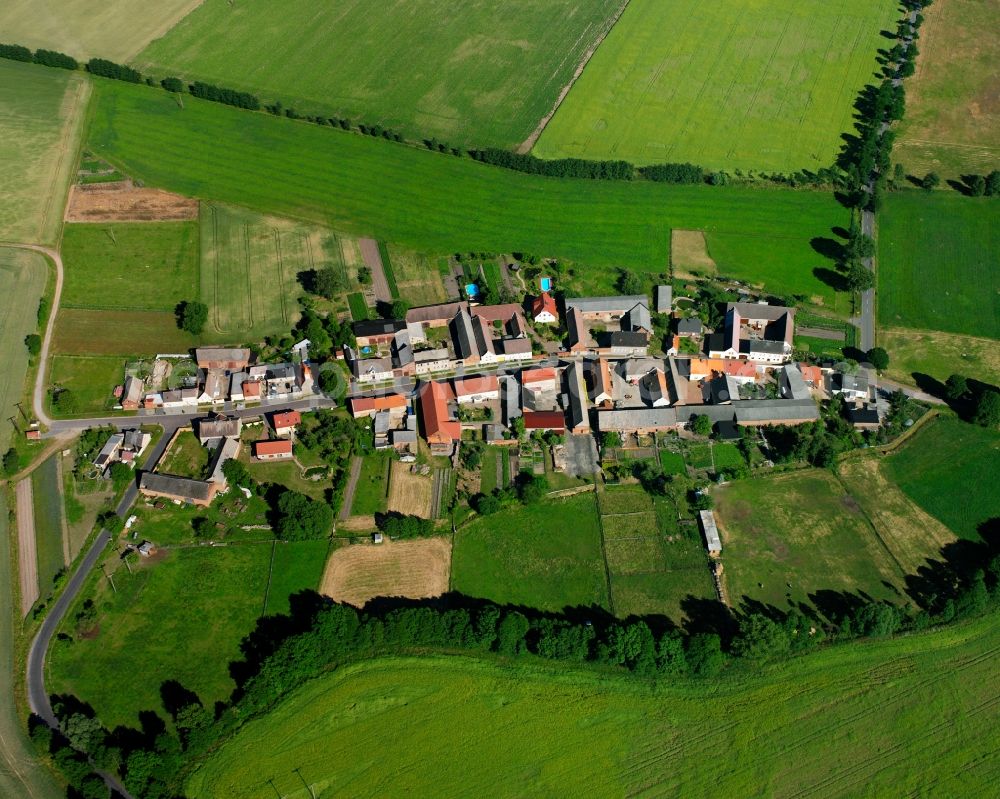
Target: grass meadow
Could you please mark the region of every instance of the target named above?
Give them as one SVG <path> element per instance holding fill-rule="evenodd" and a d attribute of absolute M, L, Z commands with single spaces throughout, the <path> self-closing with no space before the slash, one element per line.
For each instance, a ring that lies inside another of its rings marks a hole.
<path fill-rule="evenodd" d="M 33 497 L 39 589 L 43 598 L 48 594 L 56 574 L 66 566 L 63 545 L 63 504 L 57 464 L 57 459 L 61 455 L 54 455 L 41 464 L 31 475 Z"/>
<path fill-rule="evenodd" d="M 833 6 L 820 0 L 733 0 L 709 4 L 693 1 L 632 0 L 544 131 L 533 152 L 541 157 L 620 158 L 640 164 L 690 161 L 712 169 L 775 170 L 786 172 L 830 166 L 840 149 L 842 132 L 852 129 L 853 100 L 875 73 L 877 49 L 887 46 L 879 30 L 895 30 L 896 4 L 887 0 L 846 0 Z"/>
<path fill-rule="evenodd" d="M 886 471 L 903 492 L 922 508 L 963 538 L 975 538 L 980 524 L 1000 516 L 1000 498 L 996 478 L 1000 464 L 1000 433 L 949 417 L 935 420 L 917 432 L 912 440 L 885 460 Z"/>
<path fill-rule="evenodd" d="M 1000 208 L 990 198 L 968 198 L 955 193 L 933 193 L 906 191 L 889 195 L 879 219 L 879 322 L 890 327 L 910 327 L 1000 339 L 1000 278 L 996 266 L 1000 261 Z"/>
<path fill-rule="evenodd" d="M 330 543 L 324 540 L 287 543 L 275 542 L 270 582 L 267 592 L 267 602 L 264 615 L 282 614 L 289 612 L 289 597 L 293 594 L 306 589 L 317 590 L 321 581 L 327 556 L 330 550 Z"/>
<path fill-rule="evenodd" d="M 114 387 L 123 383 L 125 359 L 121 357 L 107 356 L 79 356 L 53 355 L 49 360 L 49 369 L 48 384 L 72 391 L 77 401 L 76 414 L 97 414 L 111 409 L 115 402 L 112 392 Z"/>
<path fill-rule="evenodd" d="M 0 246 L 0 352 L 5 366 L 0 371 L 0 449 L 6 452 L 9 445 L 12 430 L 9 418 L 18 414 L 15 404 L 22 399 L 28 364 L 28 355 L 24 342 L 25 336 L 36 331 L 38 301 L 42 295 L 50 268 L 48 261 L 39 254 Z"/>
<path fill-rule="evenodd" d="M 372 515 L 385 511 L 387 504 L 387 481 L 390 458 L 388 453 L 379 453 L 364 457 L 352 504 L 351 511 L 353 515 Z"/>
<path fill-rule="evenodd" d="M 606 30 L 621 3 L 602 0 L 548 3 L 514 0 L 499 5 L 491 0 L 468 0 L 458 5 L 431 0 L 399 0 L 375 4 L 359 0 L 344 0 L 318 5 L 307 0 L 286 0 L 279 15 L 267 0 L 243 0 L 235 5 L 221 0 L 208 0 L 161 39 L 152 43 L 137 59 L 139 64 L 257 92 L 309 113 L 320 110 L 370 124 L 379 123 L 415 139 L 435 137 L 454 144 L 515 146 L 525 139 L 551 107 L 585 53 Z"/>
<path fill-rule="evenodd" d="M 182 110 L 165 92 L 111 81 L 95 81 L 96 100 L 89 139 L 91 149 L 148 183 L 207 200 L 242 204 L 261 212 L 306 219 L 349 234 L 372 236 L 419 252 L 444 253 L 460 251 L 525 252 L 574 260 L 584 267 L 622 266 L 657 273 L 667 269 L 671 227 L 704 230 L 721 273 L 767 284 L 775 292 L 814 295 L 833 303 L 833 290 L 813 274 L 831 264 L 811 247 L 810 238 L 830 235 L 832 227 L 847 226 L 848 214 L 828 192 L 799 191 L 550 179 L 499 169 L 458 158 L 262 114 L 253 114 L 188 97 Z"/>
<path fill-rule="evenodd" d="M 0 59 L 0 173 L 3 177 L 3 190 L 0 194 L 0 241 L 41 244 L 55 244 L 61 228 L 65 201 L 78 152 L 87 102 L 90 96 L 90 84 L 82 75 L 60 70 Z M 6 42 L 9 32 L 2 19 L 6 12 L 0 9 L 0 26 Z"/>
<path fill-rule="evenodd" d="M 985 173 L 995 168 L 1000 160 L 1000 108 L 997 103 L 998 81 L 996 65 L 1000 56 L 1000 40 L 983 32 L 1000 29 L 1000 4 L 974 0 L 946 0 L 923 10 L 926 20 L 920 32 L 916 75 L 906 80 L 906 116 L 900 124 L 892 159 L 902 163 L 910 173 L 921 176 L 935 170 L 943 177 L 956 179 L 967 173 Z"/>
<path fill-rule="evenodd" d="M 716 490 L 716 516 L 722 534 L 725 575 L 731 599 L 737 605 L 745 599 L 767 603 L 785 611 L 790 604 L 813 603 L 816 591 L 864 592 L 873 598 L 899 600 L 896 588 L 902 586 L 904 575 L 874 534 L 867 516 L 831 473 L 818 470 L 804 470 L 770 478 L 734 482 Z"/>
<path fill-rule="evenodd" d="M 890 378 L 909 384 L 915 384 L 915 374 L 926 374 L 943 383 L 951 374 L 962 373 L 995 385 L 1000 385 L 1000 349 L 995 339 L 961 335 L 928 330 L 881 327 L 878 334 L 880 343 L 890 354 L 891 360 L 886 373 Z"/>
<path fill-rule="evenodd" d="M 452 558 L 452 590 L 472 597 L 554 611 L 567 607 L 584 606 L 608 607 L 608 597 L 600 530 L 593 497 L 589 493 L 563 500 L 550 500 L 531 506 L 510 508 L 493 515 L 476 519 L 456 534 Z"/>
<path fill-rule="evenodd" d="M 682 795 L 686 797 L 750 796 L 763 792 L 791 796 L 851 797 L 861 795 L 981 795 L 992 791 L 993 769 L 982 753 L 1000 746 L 993 710 L 1000 695 L 993 671 L 1000 646 L 1000 628 L 993 617 L 904 638 L 831 647 L 815 654 L 706 682 L 674 678 L 656 683 L 535 662 L 506 664 L 451 657 L 385 659 L 349 666 L 301 686 L 267 716 L 249 722 L 197 769 L 184 788 L 191 799 L 236 795 L 250 799 L 306 793 L 300 775 L 317 795 L 567 796 Z"/>

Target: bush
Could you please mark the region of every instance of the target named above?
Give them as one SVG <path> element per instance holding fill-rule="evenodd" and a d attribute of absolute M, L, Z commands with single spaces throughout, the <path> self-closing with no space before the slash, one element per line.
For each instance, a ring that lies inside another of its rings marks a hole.
<path fill-rule="evenodd" d="M 34 62 L 46 66 L 71 70 L 76 70 L 79 66 L 78 62 L 72 57 L 60 52 L 42 49 L 38 49 L 34 55 Z"/>
<path fill-rule="evenodd" d="M 41 345 L 41 337 L 37 334 L 30 334 L 26 336 L 24 341 L 30 356 L 34 357 L 40 353 Z"/>
<path fill-rule="evenodd" d="M 130 67 L 113 62 L 105 59 L 93 58 L 86 64 L 86 70 L 92 74 L 122 81 L 133 83 L 142 83 L 142 78 L 141 73 Z"/>
<path fill-rule="evenodd" d="M 261 106 L 258 98 L 252 94 L 219 87 L 202 82 L 196 81 L 190 85 L 190 92 L 193 96 L 211 101 L 251 110 L 259 110 Z"/>
<path fill-rule="evenodd" d="M 379 529 L 391 538 L 396 539 L 419 538 L 432 536 L 435 531 L 434 521 L 415 516 L 396 513 L 379 514 L 376 518 L 376 523 Z"/>
<path fill-rule="evenodd" d="M 634 166 L 629 162 L 617 160 L 591 161 L 572 158 L 553 160 L 544 160 L 528 154 L 520 154 L 497 148 L 470 151 L 471 157 L 481 162 L 530 174 L 556 177 L 613 180 L 631 180 L 635 172 Z M 444 145 L 438 145 L 434 139 L 424 142 L 429 149 L 438 149 L 443 152 L 448 148 Z"/>
<path fill-rule="evenodd" d="M 170 76 L 163 79 L 160 82 L 161 87 L 168 92 L 184 92 L 184 83 L 179 78 Z"/>
<path fill-rule="evenodd" d="M 20 461 L 18 453 L 14 447 L 10 447 L 3 457 L 3 470 L 6 475 L 11 476 L 17 473 L 20 468 Z"/>
<path fill-rule="evenodd" d="M 679 184 L 696 184 L 704 182 L 704 172 L 701 167 L 688 163 L 667 163 L 669 164 L 654 165 L 641 168 L 639 172 L 645 178 L 652 181 Z"/>
<path fill-rule="evenodd" d="M 25 47 L 19 45 L 5 44 L 0 44 L 0 58 L 26 62 L 31 62 L 33 58 L 31 50 Z"/>

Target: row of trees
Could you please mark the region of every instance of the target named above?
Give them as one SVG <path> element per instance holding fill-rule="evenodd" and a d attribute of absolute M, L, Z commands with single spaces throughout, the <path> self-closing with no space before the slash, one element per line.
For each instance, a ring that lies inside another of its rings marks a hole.
<path fill-rule="evenodd" d="M 61 52 L 44 49 L 38 49 L 34 53 L 28 48 L 20 45 L 8 44 L 0 44 L 0 58 L 30 63 L 36 63 L 46 66 L 71 70 L 76 70 L 79 66 L 78 62 L 72 57 Z"/>
<path fill-rule="evenodd" d="M 261 106 L 259 99 L 253 94 L 220 87 L 200 81 L 196 81 L 189 86 L 190 94 L 195 97 L 254 111 L 259 110 Z"/>
<path fill-rule="evenodd" d="M 531 155 L 517 153 L 497 148 L 486 148 L 470 151 L 470 156 L 477 161 L 530 174 L 558 177 L 611 180 L 632 180 L 636 175 L 635 167 L 629 162 L 618 160 L 591 161 L 582 159 L 571 158 L 552 160 L 541 159 Z"/>
<path fill-rule="evenodd" d="M 86 70 L 91 73 L 100 76 L 131 83 L 141 83 L 143 79 L 140 72 L 128 66 L 100 58 L 93 58 L 86 65 Z"/>

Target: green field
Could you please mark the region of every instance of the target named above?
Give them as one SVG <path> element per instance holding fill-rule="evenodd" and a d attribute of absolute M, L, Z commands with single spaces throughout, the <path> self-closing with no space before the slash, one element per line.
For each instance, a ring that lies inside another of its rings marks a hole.
<path fill-rule="evenodd" d="M 63 544 L 63 503 L 57 468 L 57 458 L 62 457 L 56 454 L 45 461 L 31 474 L 36 539 L 38 574 L 38 581 L 42 599 L 46 596 L 57 573 L 65 567 Z"/>
<path fill-rule="evenodd" d="M 209 449 L 201 444 L 198 438 L 191 429 L 183 429 L 178 432 L 157 468 L 158 472 L 196 479 L 205 479 L 210 459 Z"/>
<path fill-rule="evenodd" d="M 790 603 L 813 603 L 816 591 L 864 592 L 873 598 L 898 600 L 904 576 L 873 533 L 870 522 L 862 510 L 830 473 L 817 470 L 806 470 L 766 479 L 737 481 L 716 490 L 716 514 L 723 540 L 722 558 L 731 601 L 738 605 L 744 598 L 765 602 L 787 611 Z"/>
<path fill-rule="evenodd" d="M 915 382 L 914 374 L 928 375 L 943 383 L 951 374 L 962 373 L 995 385 L 1000 385 L 1000 350 L 995 339 L 908 328 L 879 327 L 879 346 L 884 347 L 890 355 L 890 364 L 886 373 L 890 378 L 911 384 Z"/>
<path fill-rule="evenodd" d="M 234 4 L 218 0 L 209 0 L 161 39 L 152 43 L 137 59 L 139 64 L 260 93 L 308 114 L 320 110 L 370 124 L 379 123 L 414 139 L 436 137 L 453 144 L 515 146 L 526 138 L 551 107 L 584 54 L 609 25 L 619 3 L 602 0 L 548 3 L 514 0 L 499 5 L 491 0 L 469 0 L 460 4 L 443 4 L 435 0 L 399 0 L 374 4 L 358 0 L 344 0 L 318 5 L 308 0 L 285 0 L 278 15 L 267 0 L 243 0 Z"/>
<path fill-rule="evenodd" d="M 955 193 L 933 193 L 906 191 L 889 195 L 879 220 L 879 322 L 887 326 L 938 330 L 1000 339 L 1000 275 L 995 267 L 1000 261 L 1000 205 L 988 198 L 968 198 Z"/>
<path fill-rule="evenodd" d="M 265 615 L 287 613 L 289 609 L 289 596 L 305 589 L 318 590 L 331 544 L 327 540 L 287 543 L 277 542 L 275 545 L 270 584 L 268 588 Z"/>
<path fill-rule="evenodd" d="M 892 160 L 901 162 L 911 174 L 922 176 L 929 171 L 937 171 L 942 177 L 956 179 L 969 172 L 985 174 L 1000 164 L 1000 112 L 997 105 L 998 79 L 996 64 L 1000 56 L 1000 43 L 996 36 L 982 35 L 986 31 L 1000 29 L 1000 4 L 976 0 L 947 0 L 922 10 L 927 20 L 919 32 L 917 73 L 906 81 L 907 104 L 905 119 L 900 123 Z"/>
<path fill-rule="evenodd" d="M 686 474 L 686 468 L 683 454 L 667 450 L 659 450 L 659 456 L 660 464 L 665 474 Z"/>
<path fill-rule="evenodd" d="M 252 114 L 190 98 L 181 110 L 166 93 L 113 81 L 95 81 L 96 101 L 90 132 L 91 150 L 119 164 L 148 183 L 200 198 L 246 205 L 259 211 L 309 219 L 353 235 L 369 235 L 426 253 L 525 251 L 577 260 L 581 266 L 622 266 L 659 273 L 667 267 L 671 226 L 705 231 L 721 273 L 767 284 L 774 292 L 813 295 L 832 303 L 833 291 L 813 273 L 831 264 L 811 247 L 810 238 L 828 236 L 834 226 L 847 226 L 847 214 L 830 193 L 539 178 L 383 141 L 260 114 Z"/>
<path fill-rule="evenodd" d="M 351 511 L 353 515 L 371 515 L 385 511 L 387 503 L 387 478 L 390 459 L 387 453 L 364 456 L 352 504 Z"/>
<path fill-rule="evenodd" d="M 80 74 L 0 59 L 0 173 L 3 177 L 3 190 L 0 194 L 0 241 L 42 244 L 53 244 L 58 239 L 68 189 L 77 156 L 85 109 L 90 93 L 90 85 Z M 3 22 L 4 11 L 0 11 L 0 28 L 7 42 L 8 31 Z"/>
<path fill-rule="evenodd" d="M 15 405 L 22 397 L 28 364 L 28 355 L 24 342 L 25 335 L 36 331 L 38 302 L 43 292 L 50 267 L 46 259 L 37 253 L 9 248 L 0 247 L 0 348 L 5 366 L 0 371 L 0 448 L 5 451 L 10 444 L 11 426 L 9 419 L 19 413 Z"/>
<path fill-rule="evenodd" d="M 524 663 L 503 665 L 456 658 L 386 659 L 352 666 L 303 685 L 267 717 L 249 722 L 195 772 L 184 788 L 190 799 L 238 795 L 246 799 L 306 795 L 299 773 L 318 796 L 412 795 L 487 796 L 814 796 L 987 795 L 995 777 L 993 760 L 985 754 L 1000 745 L 994 710 L 999 696 L 993 670 L 1000 636 L 995 617 L 934 632 L 888 641 L 853 644 L 707 683 L 672 678 L 656 685 L 631 678 Z"/>
<path fill-rule="evenodd" d="M 607 588 L 598 520 L 592 495 L 585 494 L 565 500 L 548 500 L 536 505 L 512 508 L 487 517 L 477 519 L 459 531 L 455 539 L 452 561 L 452 585 L 454 590 L 473 597 L 555 611 L 565 607 L 592 606 L 608 607 Z"/>
<path fill-rule="evenodd" d="M 61 50 L 81 60 L 96 56 L 124 62 L 133 56 L 154 38 L 167 32 L 173 25 L 198 4 L 198 0 L 164 0 L 155 4 L 140 0 L 108 0 L 96 4 L 87 0 L 6 0 L 0 12 L 0 25 L 5 41 L 36 48 L 40 47 Z"/>
<path fill-rule="evenodd" d="M 975 539 L 978 526 L 990 519 L 1000 517 L 1000 492 L 997 488 L 996 478 L 1000 464 L 1000 433 L 950 418 L 934 421 L 916 433 L 913 440 L 886 460 L 888 474 L 913 501 L 960 536 Z"/>
<path fill-rule="evenodd" d="M 833 5 L 816 0 L 731 0 L 709 4 L 693 1 L 632 0 L 623 16 L 605 40 L 541 136 L 534 152 L 541 157 L 620 158 L 640 164 L 689 161 L 710 168 L 794 171 L 831 166 L 841 147 L 841 133 L 852 129 L 852 102 L 877 69 L 876 50 L 888 47 L 879 30 L 895 30 L 896 5 L 888 0 L 847 0 Z"/>
<path fill-rule="evenodd" d="M 106 356 L 73 356 L 55 355 L 50 358 L 48 382 L 50 388 L 55 386 L 72 391 L 77 401 L 77 407 L 73 414 L 95 414 L 112 409 L 115 402 L 112 392 L 115 386 L 123 384 L 125 362 L 123 358 Z"/>
<path fill-rule="evenodd" d="M 64 308 L 58 312 L 52 342 L 52 352 L 61 355 L 98 356 L 112 355 L 149 357 L 158 353 L 183 353 L 199 345 L 203 339 L 214 340 L 211 336 L 195 336 L 179 328 L 174 312 L 151 311 L 105 310 Z"/>

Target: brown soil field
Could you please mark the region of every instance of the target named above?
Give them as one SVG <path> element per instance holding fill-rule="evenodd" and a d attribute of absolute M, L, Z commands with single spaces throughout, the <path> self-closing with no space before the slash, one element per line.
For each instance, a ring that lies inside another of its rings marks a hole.
<path fill-rule="evenodd" d="M 671 262 L 675 276 L 680 277 L 694 277 L 689 270 L 696 270 L 702 273 L 711 274 L 716 272 L 716 264 L 708 252 L 705 236 L 703 231 L 674 229 L 671 233 Z"/>
<path fill-rule="evenodd" d="M 319 591 L 335 601 L 362 607 L 372 598 L 382 596 L 401 596 L 411 598 L 427 598 L 441 595 L 448 590 L 451 559 L 451 542 L 449 537 L 436 537 L 426 539 L 347 546 L 334 551 L 328 559 Z"/>
<path fill-rule="evenodd" d="M 391 467 L 389 495 L 387 508 L 390 512 L 395 511 L 428 519 L 431 519 L 433 478 L 412 473 L 409 465 L 394 460 Z"/>
<path fill-rule="evenodd" d="M 198 219 L 199 201 L 161 190 L 135 186 L 130 180 L 121 182 L 74 185 L 71 190 L 65 219 L 70 222 L 145 221 L 185 221 Z"/>

